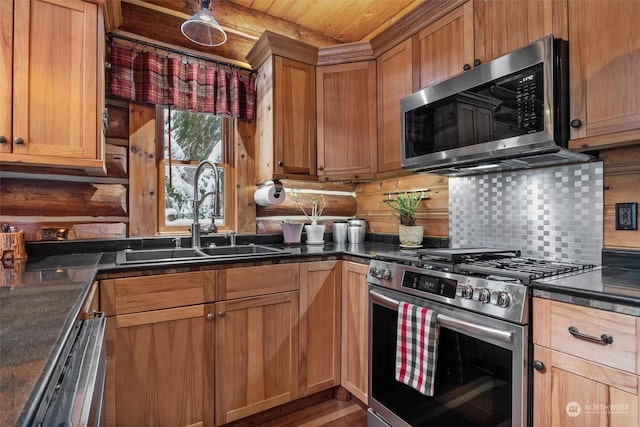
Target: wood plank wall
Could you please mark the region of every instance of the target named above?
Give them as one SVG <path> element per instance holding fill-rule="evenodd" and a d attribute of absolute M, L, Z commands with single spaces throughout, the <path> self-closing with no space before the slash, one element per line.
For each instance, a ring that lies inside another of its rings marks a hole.
<path fill-rule="evenodd" d="M 322 196 L 325 200 L 325 206 L 320 223 L 326 225 L 325 232 L 331 232 L 333 221 L 344 220 L 357 216 L 357 201 L 355 196 L 356 184 L 350 183 L 323 183 L 304 181 L 282 180 L 286 195 L 285 200 L 282 204 L 269 206 L 256 206 L 257 234 L 274 234 L 281 233 L 281 223 L 284 218 L 288 218 L 295 222 L 302 223 L 309 223 L 297 205 L 291 191 L 296 189 L 299 193 L 298 200 L 305 209 L 309 210 L 308 199 L 314 196 Z"/>
<path fill-rule="evenodd" d="M 130 211 L 128 207 L 128 169 L 127 154 L 129 142 L 129 113 L 127 104 L 109 102 L 107 106 L 110 118 L 106 136 L 105 147 L 107 176 L 103 177 L 90 176 L 83 171 L 17 166 L 2 166 L 2 177 L 0 187 L 0 222 L 7 223 L 25 231 L 25 241 L 52 240 L 65 240 L 126 237 Z"/>
<path fill-rule="evenodd" d="M 368 231 L 374 233 L 397 235 L 398 231 L 399 220 L 393 216 L 395 211 L 384 202 L 387 198 L 386 193 L 426 189 L 425 193 L 426 199 L 422 201 L 417 213 L 416 225 L 424 225 L 424 237 L 448 237 L 448 178 L 443 176 L 426 174 L 417 174 L 367 183 L 359 184 L 356 191 L 357 207 L 357 216 L 366 219 L 368 224 Z"/>
<path fill-rule="evenodd" d="M 615 230 L 615 204 L 633 202 L 640 204 L 640 145 L 614 148 L 600 151 L 599 155 L 604 163 L 604 219 L 603 242 L 605 248 L 615 249 L 640 250 L 640 231 L 620 230 Z"/>

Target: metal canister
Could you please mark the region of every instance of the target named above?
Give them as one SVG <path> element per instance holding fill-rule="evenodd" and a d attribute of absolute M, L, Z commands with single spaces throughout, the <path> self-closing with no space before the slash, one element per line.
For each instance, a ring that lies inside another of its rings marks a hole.
<path fill-rule="evenodd" d="M 365 239 L 366 233 L 366 220 L 362 219 L 353 218 L 348 220 L 348 235 L 349 243 L 356 244 L 363 243 Z"/>

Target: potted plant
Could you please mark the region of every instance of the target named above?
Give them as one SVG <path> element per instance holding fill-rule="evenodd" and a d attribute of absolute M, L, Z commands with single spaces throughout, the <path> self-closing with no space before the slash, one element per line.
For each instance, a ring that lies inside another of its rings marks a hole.
<path fill-rule="evenodd" d="M 283 233 L 284 240 L 284 244 L 299 244 L 301 240 L 301 235 L 304 224 L 298 223 L 293 222 L 290 218 L 284 218 L 281 225 Z"/>
<path fill-rule="evenodd" d="M 306 209 L 300 201 L 299 198 L 299 193 L 294 191 L 293 194 L 296 205 L 300 208 L 304 215 L 312 224 L 304 226 L 307 236 L 306 242 L 309 244 L 322 244 L 324 241 L 325 224 L 318 224 L 318 222 L 325 206 L 325 201 L 323 196 L 312 196 L 308 198 L 309 207 Z"/>
<path fill-rule="evenodd" d="M 387 201 L 389 206 L 396 211 L 395 217 L 400 220 L 399 233 L 400 245 L 406 247 L 417 247 L 421 246 L 424 231 L 422 225 L 415 225 L 415 220 L 416 214 L 419 204 L 423 197 L 422 193 L 413 192 L 409 193 L 401 193 L 397 195 L 395 199 Z"/>

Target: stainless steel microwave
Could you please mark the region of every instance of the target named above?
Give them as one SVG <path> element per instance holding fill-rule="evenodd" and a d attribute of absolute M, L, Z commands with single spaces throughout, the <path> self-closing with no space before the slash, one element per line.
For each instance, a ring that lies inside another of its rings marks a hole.
<path fill-rule="evenodd" d="M 591 156 L 567 150 L 569 129 L 568 68 L 568 45 L 566 41 L 547 36 L 532 44 L 454 77 L 421 90 L 401 100 L 401 164 L 404 169 L 426 171 L 455 176 L 498 170 L 522 169 L 588 160 Z"/>

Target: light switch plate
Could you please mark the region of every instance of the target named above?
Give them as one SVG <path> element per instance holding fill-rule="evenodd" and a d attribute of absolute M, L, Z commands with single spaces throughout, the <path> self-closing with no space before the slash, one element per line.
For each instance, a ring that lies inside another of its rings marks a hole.
<path fill-rule="evenodd" d="M 616 230 L 637 230 L 637 203 L 615 203 L 616 219 Z"/>

